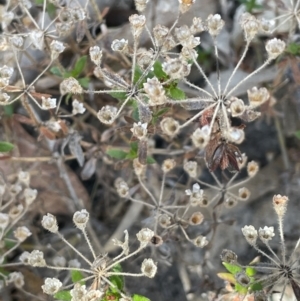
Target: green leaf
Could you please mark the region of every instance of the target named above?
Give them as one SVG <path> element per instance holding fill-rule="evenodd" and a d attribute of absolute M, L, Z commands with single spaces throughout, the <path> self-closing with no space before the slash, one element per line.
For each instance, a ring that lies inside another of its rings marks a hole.
<path fill-rule="evenodd" d="M 230 273 L 218 273 L 217 276 L 223 280 L 230 282 L 231 284 L 235 284 L 236 283 L 236 279 L 235 279 L 234 275 L 233 275 Z"/>
<path fill-rule="evenodd" d="M 127 93 L 125 92 L 112 92 L 108 93 L 108 94 L 115 98 L 119 99 L 120 100 L 124 100 L 122 101 L 126 100 L 127 96 Z"/>
<path fill-rule="evenodd" d="M 4 114 L 9 117 L 11 117 L 13 115 L 14 109 L 13 104 L 9 104 L 9 105 L 4 106 Z"/>
<path fill-rule="evenodd" d="M 141 295 L 136 294 L 132 295 L 132 301 L 152 301 L 146 297 L 145 297 Z"/>
<path fill-rule="evenodd" d="M 175 100 L 182 100 L 186 98 L 184 91 L 180 89 L 177 86 L 173 87 L 173 86 L 166 90 L 168 91 L 167 92 L 168 96 Z"/>
<path fill-rule="evenodd" d="M 59 77 L 63 77 L 63 73 L 62 75 L 61 70 L 59 67 L 55 66 L 54 66 L 50 68 L 50 72 L 55 75 Z"/>
<path fill-rule="evenodd" d="M 113 158 L 121 160 L 126 158 L 128 154 L 128 153 L 122 150 L 116 149 L 110 149 L 106 151 L 107 154 Z"/>
<path fill-rule="evenodd" d="M 81 57 L 80 57 L 75 64 L 75 65 L 74 69 L 70 72 L 72 72 L 72 76 L 75 78 L 79 76 L 84 69 L 86 65 L 87 60 L 87 56 L 86 55 Z"/>
<path fill-rule="evenodd" d="M 246 295 L 248 291 L 248 287 L 245 287 L 238 283 L 236 283 L 235 286 L 235 290 L 241 294 L 244 295 Z"/>
<path fill-rule="evenodd" d="M 116 292 L 122 291 L 122 290 L 124 286 L 124 280 L 123 276 L 115 275 L 112 276 L 110 276 L 109 279 L 116 287 L 117 288 L 113 287 L 110 288 L 113 293 L 118 293 Z"/>
<path fill-rule="evenodd" d="M 168 75 L 163 71 L 161 62 L 157 61 L 156 61 L 153 66 L 153 72 L 156 77 L 160 80 L 165 80 L 169 79 Z"/>
<path fill-rule="evenodd" d="M 72 282 L 74 283 L 78 282 L 84 278 L 83 274 L 79 271 L 75 270 L 72 270 L 71 273 Z"/>
<path fill-rule="evenodd" d="M 79 78 L 78 81 L 79 83 L 83 88 L 88 89 L 89 85 L 89 78 L 87 77 L 82 77 L 84 78 Z"/>
<path fill-rule="evenodd" d="M 132 118 L 137 121 L 139 121 L 139 110 L 137 106 L 132 112 Z"/>
<path fill-rule="evenodd" d="M 153 157 L 149 156 L 147 156 L 147 164 L 152 164 L 156 163 L 156 161 Z"/>
<path fill-rule="evenodd" d="M 299 139 L 300 139 L 300 130 L 295 132 L 295 136 Z"/>
<path fill-rule="evenodd" d="M 222 263 L 227 270 L 232 274 L 235 275 L 237 273 L 242 271 L 243 270 L 242 267 L 238 266 L 240 265 L 229 264 L 231 263 L 222 262 Z"/>
<path fill-rule="evenodd" d="M 255 275 L 256 275 L 257 271 L 256 272 L 255 268 L 251 267 L 247 267 L 245 271 L 247 276 L 251 277 Z"/>
<path fill-rule="evenodd" d="M 136 84 L 140 78 L 142 76 L 143 72 L 140 68 L 139 66 L 136 66 L 134 74 L 133 83 Z"/>
<path fill-rule="evenodd" d="M 130 147 L 131 147 L 129 152 L 128 153 L 125 158 L 126 159 L 132 160 L 138 157 L 138 143 L 136 142 L 132 142 L 131 144 L 130 142 Z"/>
<path fill-rule="evenodd" d="M 297 43 L 291 43 L 287 45 L 286 52 L 290 53 L 291 54 L 297 56 L 295 55 L 300 55 L 300 45 Z"/>
<path fill-rule="evenodd" d="M 255 283 L 251 285 L 250 286 L 251 290 L 254 291 L 261 291 L 263 288 L 262 284 L 258 282 L 259 283 Z"/>
<path fill-rule="evenodd" d="M 54 296 L 55 299 L 66 301 L 70 301 L 72 298 L 71 293 L 70 295 L 70 291 L 61 291 L 57 292 Z"/>
<path fill-rule="evenodd" d="M 0 153 L 7 152 L 11 151 L 14 147 L 14 145 L 8 142 L 0 141 Z"/>

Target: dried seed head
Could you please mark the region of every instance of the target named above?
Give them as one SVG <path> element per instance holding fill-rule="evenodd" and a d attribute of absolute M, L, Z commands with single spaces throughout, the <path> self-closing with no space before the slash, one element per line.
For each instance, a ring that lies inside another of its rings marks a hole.
<path fill-rule="evenodd" d="M 1 104 L 5 104 L 9 102 L 10 96 L 6 93 L 4 93 L 0 92 L 0 102 Z M 0 90 L 1 88 L 1 78 L 0 80 Z M 7 86 L 9 84 L 7 80 L 7 84 L 4 86 Z"/>
<path fill-rule="evenodd" d="M 63 95 L 70 93 L 73 94 L 81 94 L 83 93 L 83 89 L 79 83 L 75 78 L 71 77 L 62 81 L 60 85 L 60 93 Z"/>
<path fill-rule="evenodd" d="M 259 166 L 257 162 L 253 161 L 252 161 L 248 163 L 247 166 L 247 172 L 249 177 L 254 177 L 257 173 L 259 170 Z"/>
<path fill-rule="evenodd" d="M 249 199 L 251 193 L 250 193 L 249 189 L 245 188 L 247 187 L 243 187 L 238 190 L 238 195 L 240 200 L 245 201 Z"/>
<path fill-rule="evenodd" d="M 138 38 L 142 32 L 144 27 L 146 23 L 146 18 L 144 15 L 140 15 L 134 14 L 129 17 L 129 21 L 131 25 L 132 33 L 134 37 L 134 38 Z"/>
<path fill-rule="evenodd" d="M 252 40 L 260 29 L 261 28 L 261 24 L 259 20 L 257 19 L 252 15 L 246 12 L 242 15 L 240 23 L 241 23 L 241 27 L 243 28 L 246 40 L 248 42 Z"/>
<path fill-rule="evenodd" d="M 192 226 L 198 225 L 202 223 L 204 219 L 204 217 L 202 213 L 200 212 L 195 212 L 190 216 L 189 220 L 189 224 Z"/>
<path fill-rule="evenodd" d="M 5 65 L 4 66 L 0 68 L 0 76 L 1 78 L 10 79 L 10 78 L 12 75 L 14 71 L 15 70 L 11 67 L 9 67 Z"/>
<path fill-rule="evenodd" d="M 232 117 L 236 117 L 242 115 L 244 113 L 245 109 L 245 105 L 242 99 L 239 99 L 235 97 L 233 97 L 229 100 L 231 100 L 230 108 L 231 114 Z"/>
<path fill-rule="evenodd" d="M 113 40 L 113 41 L 111 45 L 112 50 L 117 52 L 126 53 L 128 52 L 128 40 L 122 39 L 120 40 L 117 39 Z"/>
<path fill-rule="evenodd" d="M 139 121 L 138 123 L 134 123 L 132 128 L 130 129 L 134 136 L 140 140 L 142 140 L 146 138 L 147 136 L 147 130 L 148 124 L 146 123 L 142 123 Z"/>
<path fill-rule="evenodd" d="M 264 228 L 259 228 L 258 235 L 259 233 L 259 237 L 264 243 L 268 243 L 268 241 L 270 241 L 275 235 L 274 231 L 274 227 L 269 227 L 265 226 Z"/>
<path fill-rule="evenodd" d="M 15 196 L 19 194 L 22 190 L 22 186 L 18 183 L 11 185 L 9 191 L 12 196 Z"/>
<path fill-rule="evenodd" d="M 24 277 L 22 273 L 20 272 L 13 272 L 9 274 L 7 279 L 7 283 L 13 283 L 15 287 L 21 289 L 24 285 Z"/>
<path fill-rule="evenodd" d="M 230 196 L 231 197 L 228 197 L 226 198 L 224 203 L 225 207 L 230 209 L 231 208 L 235 207 L 237 205 L 238 201 L 234 198 Z"/>
<path fill-rule="evenodd" d="M 260 31 L 264 32 L 265 33 L 271 33 L 273 28 L 275 24 L 275 21 L 273 20 L 269 20 L 261 19 L 260 22 Z"/>
<path fill-rule="evenodd" d="M 163 161 L 162 168 L 163 172 L 166 173 L 170 171 L 174 168 L 175 168 L 176 164 L 176 161 L 173 159 L 167 159 Z"/>
<path fill-rule="evenodd" d="M 192 242 L 196 247 L 203 248 L 208 244 L 208 241 L 206 237 L 201 235 L 192 240 Z"/>
<path fill-rule="evenodd" d="M 266 43 L 266 50 L 268 54 L 268 58 L 272 60 L 277 58 L 278 56 L 284 52 L 286 46 L 285 42 L 279 39 L 275 38 L 274 38 L 270 40 Z"/>
<path fill-rule="evenodd" d="M 198 165 L 196 161 L 189 161 L 185 162 L 183 167 L 184 169 L 191 178 L 196 178 L 197 176 L 197 167 Z"/>
<path fill-rule="evenodd" d="M 162 52 L 166 52 L 172 49 L 177 45 L 173 37 L 172 36 L 168 36 L 164 41 L 161 49 Z"/>
<path fill-rule="evenodd" d="M 249 226 L 245 226 L 242 228 L 242 232 L 247 241 L 250 245 L 255 245 L 257 240 L 258 234 L 256 229 L 251 225 Z"/>
<path fill-rule="evenodd" d="M 84 9 L 80 7 L 77 7 L 71 10 L 70 11 L 72 20 L 77 23 L 77 22 L 82 21 L 86 18 L 86 13 Z"/>
<path fill-rule="evenodd" d="M 223 263 L 224 262 L 233 264 L 237 262 L 237 260 L 238 256 L 232 251 L 230 250 L 224 249 L 221 254 L 220 256 Z"/>
<path fill-rule="evenodd" d="M 200 33 L 206 30 L 205 26 L 201 18 L 199 17 L 194 17 L 193 19 L 193 23 L 191 27 L 190 28 L 191 33 L 193 34 Z"/>
<path fill-rule="evenodd" d="M 153 106 L 165 104 L 166 100 L 165 91 L 162 85 L 156 77 L 154 77 L 150 79 L 148 78 L 146 83 L 143 84 L 145 91 L 149 97 L 149 105 L 155 105 Z"/>
<path fill-rule="evenodd" d="M 20 171 L 18 174 L 18 181 L 22 183 L 27 186 L 29 185 L 30 179 L 30 173 L 25 171 Z"/>
<path fill-rule="evenodd" d="M 165 26 L 158 24 L 153 29 L 153 33 L 156 45 L 158 46 L 162 46 L 164 44 L 167 37 L 169 33 L 169 28 Z"/>
<path fill-rule="evenodd" d="M 41 286 L 44 293 L 49 295 L 53 295 L 57 293 L 62 286 L 62 284 L 60 280 L 55 278 L 46 278 L 44 282 L 44 285 Z"/>
<path fill-rule="evenodd" d="M 72 114 L 74 115 L 79 114 L 83 114 L 86 110 L 83 104 L 84 103 L 79 102 L 77 99 L 74 99 L 72 103 Z"/>
<path fill-rule="evenodd" d="M 158 218 L 158 222 L 161 227 L 166 228 L 171 224 L 171 219 L 169 215 L 165 214 L 161 214 Z"/>
<path fill-rule="evenodd" d="M 173 58 L 175 59 L 170 59 L 162 64 L 163 71 L 167 74 L 173 79 L 180 79 L 185 77 L 189 75 L 191 69 L 191 65 L 187 62 L 179 59 L 180 58 Z"/>
<path fill-rule="evenodd" d="M 20 227 L 18 227 L 14 232 L 14 237 L 19 241 L 17 242 L 22 242 L 26 240 L 27 238 L 28 237 L 32 235 L 32 234 L 28 228 L 24 226 Z"/>
<path fill-rule="evenodd" d="M 268 90 L 265 88 L 261 88 L 257 89 L 257 87 L 253 87 L 251 90 L 247 90 L 247 92 L 250 104 L 252 108 L 259 106 L 268 100 L 270 96 Z"/>
<path fill-rule="evenodd" d="M 24 41 L 23 37 L 15 35 L 9 38 L 9 40 L 10 44 L 17 50 L 22 50 L 23 44 L 24 46 Z"/>
<path fill-rule="evenodd" d="M 82 211 L 78 211 L 74 213 L 73 217 L 73 221 L 75 225 L 78 229 L 83 230 L 85 229 L 89 219 L 89 213 L 84 209 L 80 210 Z"/>
<path fill-rule="evenodd" d="M 92 46 L 94 47 L 90 47 L 89 52 L 89 53 L 91 60 L 95 65 L 100 66 L 101 61 L 102 57 L 102 51 L 99 46 Z"/>
<path fill-rule="evenodd" d="M 70 295 L 72 296 L 72 300 L 76 300 L 74 301 L 81 300 L 85 300 L 85 298 L 87 294 L 86 286 L 79 283 L 75 283 L 75 284 L 72 290 L 70 290 Z M 97 300 L 96 298 L 95 300 Z"/>
<path fill-rule="evenodd" d="M 134 171 L 137 176 L 141 176 L 145 173 L 146 169 L 146 165 L 141 164 L 138 158 L 135 158 L 133 161 L 133 165 Z"/>
<path fill-rule="evenodd" d="M 30 253 L 26 251 L 25 251 L 20 255 L 19 259 L 21 263 L 22 262 L 24 265 L 28 265 L 29 263 Z"/>
<path fill-rule="evenodd" d="M 282 218 L 284 215 L 286 211 L 287 207 L 288 197 L 286 196 L 281 196 L 279 193 L 278 195 L 274 195 L 273 200 L 273 205 L 274 209 L 276 212 L 279 218 Z"/>
<path fill-rule="evenodd" d="M 196 147 L 200 149 L 204 149 L 207 144 L 209 140 L 209 126 L 205 126 L 202 128 L 197 128 L 193 133 L 191 137 L 192 141 L 195 146 Z"/>
<path fill-rule="evenodd" d="M 67 262 L 66 263 L 66 258 L 62 256 L 56 256 L 52 259 L 54 260 L 52 261 L 54 266 L 59 267 L 65 267 Z"/>
<path fill-rule="evenodd" d="M 143 264 L 142 262 L 141 270 L 145 277 L 153 278 L 155 275 L 157 271 L 157 266 L 151 258 L 149 259 L 144 259 Z"/>
<path fill-rule="evenodd" d="M 100 121 L 101 122 L 105 124 L 112 124 L 114 121 L 117 115 L 118 110 L 116 107 L 108 105 L 107 105 L 103 107 L 98 111 L 97 116 Z"/>
<path fill-rule="evenodd" d="M 223 27 L 225 23 L 221 18 L 222 17 L 218 14 L 212 15 L 213 14 L 209 15 L 206 21 L 207 22 L 207 26 L 209 34 L 215 37 L 219 34 Z"/>
<path fill-rule="evenodd" d="M 238 284 L 243 285 L 241 286 L 247 287 L 249 286 L 251 281 L 249 276 L 247 276 L 245 272 L 241 271 L 242 272 L 239 272 L 235 274 L 235 278 Z"/>
<path fill-rule="evenodd" d="M 145 247 L 151 240 L 155 233 L 151 230 L 147 228 L 142 228 L 136 235 L 138 240 L 140 241 L 141 247 Z"/>
<path fill-rule="evenodd" d="M 179 131 L 179 122 L 174 119 L 170 117 L 166 117 L 168 118 L 165 118 L 161 121 L 160 126 L 164 134 L 165 134 L 171 137 L 175 136 Z"/>
<path fill-rule="evenodd" d="M 49 213 L 46 214 L 48 215 L 44 215 L 41 224 L 42 222 L 42 226 L 47 230 L 53 233 L 56 233 L 58 230 L 57 220 L 55 216 Z"/>
<path fill-rule="evenodd" d="M 149 0 L 135 0 L 135 6 L 138 12 L 142 12 L 144 11 Z"/>
<path fill-rule="evenodd" d="M 125 198 L 129 196 L 129 188 L 126 182 L 119 178 L 115 182 L 115 186 L 117 190 L 118 195 L 122 198 Z"/>
<path fill-rule="evenodd" d="M 5 213 L 1 213 L 0 211 L 0 227 L 2 234 L 4 230 L 8 225 L 9 223 L 9 215 Z"/>
<path fill-rule="evenodd" d="M 51 57 L 52 60 L 55 60 L 59 55 L 61 53 L 64 51 L 65 47 L 62 42 L 54 40 L 53 40 L 50 45 Z"/>
<path fill-rule="evenodd" d="M 189 38 L 192 34 L 188 26 L 186 25 L 184 25 L 178 28 L 175 28 L 175 36 L 180 43 L 184 43 L 185 41 L 189 39 Z"/>
<path fill-rule="evenodd" d="M 180 54 L 180 59 L 188 60 L 195 59 L 197 56 L 197 52 L 193 49 L 188 48 L 186 47 L 182 47 Z"/>
<path fill-rule="evenodd" d="M 29 255 L 28 260 L 28 264 L 35 267 L 45 267 L 46 265 L 46 261 L 45 261 L 43 252 L 42 252 L 38 250 L 33 250 Z"/>
<path fill-rule="evenodd" d="M 24 206 L 21 204 L 14 206 L 10 208 L 9 212 L 9 216 L 11 220 L 14 220 L 21 215 L 21 214 L 24 210 Z"/>
<path fill-rule="evenodd" d="M 41 97 L 42 101 L 42 109 L 47 110 L 56 108 L 56 98 L 49 98 L 51 97 L 46 98 L 43 96 Z"/>
<path fill-rule="evenodd" d="M 190 197 L 190 201 L 189 199 L 191 206 L 193 206 L 194 207 L 200 204 L 203 200 L 203 191 L 204 190 L 200 189 L 200 185 L 198 183 L 194 183 L 196 184 L 193 184 L 192 191 L 189 189 L 185 191 L 186 195 L 189 195 Z"/>
<path fill-rule="evenodd" d="M 232 128 L 232 126 L 226 134 L 227 139 L 231 142 L 234 142 L 236 144 L 240 144 L 244 141 L 245 137 L 245 133 L 243 129 L 236 128 Z"/>
<path fill-rule="evenodd" d="M 197 0 L 178 0 L 179 4 L 179 9 L 181 13 L 184 13 L 188 11 L 192 6 L 195 2 Z"/>
<path fill-rule="evenodd" d="M 29 37 L 32 43 L 34 49 L 35 48 L 41 50 L 43 49 L 44 43 L 44 32 L 41 30 L 34 30 L 30 32 Z"/>
<path fill-rule="evenodd" d="M 161 236 L 155 235 L 151 238 L 151 241 L 150 241 L 152 245 L 155 245 L 153 246 L 158 247 L 163 244 L 163 240 Z"/>
<path fill-rule="evenodd" d="M 99 300 L 103 297 L 104 294 L 100 290 L 96 290 L 92 289 L 88 291 L 87 292 L 85 296 L 84 300 L 88 301 L 92 301 Z"/>
<path fill-rule="evenodd" d="M 138 54 L 137 61 L 139 66 L 143 69 L 147 67 L 153 60 L 154 55 L 153 51 L 149 50 L 143 49 L 141 53 Z"/>

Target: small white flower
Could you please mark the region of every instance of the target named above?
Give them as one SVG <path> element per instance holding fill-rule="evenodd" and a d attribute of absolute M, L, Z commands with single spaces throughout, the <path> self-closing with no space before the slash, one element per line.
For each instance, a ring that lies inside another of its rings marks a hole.
<path fill-rule="evenodd" d="M 275 38 L 274 38 L 270 40 L 266 43 L 266 50 L 268 54 L 270 60 L 271 59 L 275 59 L 281 54 L 284 52 L 286 46 L 285 42 L 279 39 Z"/>
<path fill-rule="evenodd" d="M 259 237 L 264 243 L 268 243 L 268 241 L 272 239 L 275 235 L 274 231 L 274 227 L 269 227 L 265 226 L 264 228 L 259 228 Z"/>
<path fill-rule="evenodd" d="M 9 222 L 9 215 L 5 213 L 1 213 L 0 211 L 0 228 L 3 231 L 0 232 L 3 232 L 4 229 L 8 226 Z"/>
<path fill-rule="evenodd" d="M 107 105 L 103 107 L 98 111 L 97 116 L 100 121 L 105 124 L 112 124 L 114 121 L 116 117 L 118 110 L 116 107 L 108 105 Z"/>
<path fill-rule="evenodd" d="M 15 70 L 11 67 L 9 67 L 5 65 L 4 66 L 0 68 L 0 77 L 3 78 L 9 79 L 12 75 L 14 71 Z"/>
<path fill-rule="evenodd" d="M 81 300 L 85 300 L 85 297 L 87 293 L 86 286 L 84 285 L 79 284 L 81 283 L 76 283 L 71 291 L 70 292 L 71 297 L 72 295 L 72 300 L 77 301 Z"/>
<path fill-rule="evenodd" d="M 62 284 L 60 280 L 56 278 L 46 278 L 44 282 L 44 285 L 42 285 L 42 289 L 45 294 L 52 295 L 56 294 L 62 286 Z"/>
<path fill-rule="evenodd" d="M 75 78 L 71 77 L 70 77 L 63 80 L 60 85 L 60 91 L 62 95 L 64 95 L 68 93 L 75 94 L 81 94 L 83 91 L 83 89 L 79 83 Z"/>
<path fill-rule="evenodd" d="M 113 51 L 122 52 L 126 52 L 128 48 L 128 40 L 122 39 L 120 40 L 116 39 L 112 41 L 111 47 Z"/>
<path fill-rule="evenodd" d="M 64 51 L 65 47 L 62 42 L 54 40 L 53 40 L 50 45 L 51 54 L 51 58 L 52 60 L 56 59 L 59 55 L 61 53 Z"/>
<path fill-rule="evenodd" d="M 84 230 L 86 227 L 87 223 L 89 219 L 89 214 L 86 209 L 82 209 L 81 211 L 78 211 L 74 213 L 73 217 L 73 221 L 77 228 L 81 230 Z"/>
<path fill-rule="evenodd" d="M 89 51 L 90 57 L 93 63 L 98 66 L 100 65 L 102 57 L 102 51 L 99 46 L 92 46 L 94 47 L 90 47 Z"/>
<path fill-rule="evenodd" d="M 207 23 L 208 32 L 213 36 L 217 36 L 219 34 L 223 27 L 225 23 L 221 18 L 222 17 L 218 14 L 212 15 L 213 14 L 209 15 L 206 21 Z"/>
<path fill-rule="evenodd" d="M 138 123 L 134 123 L 132 128 L 130 129 L 134 136 L 140 140 L 145 139 L 147 136 L 147 130 L 148 124 L 146 123 L 142 123 L 139 121 Z"/>
<path fill-rule="evenodd" d="M 72 103 L 72 114 L 74 115 L 79 114 L 83 114 L 86 110 L 83 104 L 84 103 L 79 102 L 76 98 Z"/>
<path fill-rule="evenodd" d="M 56 99 L 54 98 L 46 98 L 43 96 L 41 97 L 42 101 L 42 109 L 47 110 L 56 108 Z"/>
<path fill-rule="evenodd" d="M 206 237 L 201 235 L 192 240 L 193 244 L 198 247 L 201 248 L 205 247 L 208 243 L 208 241 Z"/>
<path fill-rule="evenodd" d="M 34 30 L 30 32 L 30 38 L 34 47 L 37 49 L 42 50 L 44 45 L 44 34 L 42 30 Z"/>
<path fill-rule="evenodd" d="M 48 215 L 44 215 L 41 224 L 42 222 L 42 226 L 47 230 L 53 233 L 56 233 L 58 230 L 57 220 L 55 216 L 49 213 L 46 214 Z"/>
<path fill-rule="evenodd" d="M 140 242 L 142 247 L 144 247 L 149 243 L 151 239 L 154 235 L 155 233 L 151 230 L 147 228 L 143 228 L 136 234 L 137 238 Z"/>
<path fill-rule="evenodd" d="M 45 267 L 46 265 L 46 261 L 45 261 L 43 252 L 42 252 L 38 250 L 33 250 L 30 254 L 28 258 L 28 264 L 35 267 Z"/>
<path fill-rule="evenodd" d="M 144 259 L 143 264 L 142 262 L 141 270 L 143 274 L 147 277 L 152 278 L 154 277 L 157 271 L 157 267 L 153 260 L 151 258 L 149 259 Z"/>
<path fill-rule="evenodd" d="M 27 238 L 28 237 L 32 235 L 32 234 L 28 228 L 24 226 L 20 227 L 18 227 L 14 232 L 14 237 L 20 242 L 22 242 L 26 240 Z"/>
<path fill-rule="evenodd" d="M 257 230 L 251 225 L 249 226 L 245 226 L 242 228 L 242 232 L 245 237 L 247 241 L 250 245 L 255 245 L 258 235 Z"/>
<path fill-rule="evenodd" d="M 28 206 L 36 199 L 37 195 L 37 191 L 36 189 L 26 188 L 23 193 L 23 195 L 25 199 L 26 206 Z"/>
<path fill-rule="evenodd" d="M 22 288 L 24 285 L 24 275 L 20 272 L 13 272 L 9 274 L 7 279 L 7 283 L 12 283 L 18 288 Z"/>

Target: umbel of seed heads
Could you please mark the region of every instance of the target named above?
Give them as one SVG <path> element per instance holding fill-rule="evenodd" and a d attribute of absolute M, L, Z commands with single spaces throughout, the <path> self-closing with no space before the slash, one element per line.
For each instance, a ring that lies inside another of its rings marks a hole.
<path fill-rule="evenodd" d="M 141 273 L 124 273 L 121 271 L 115 271 L 114 268 L 121 263 L 126 260 L 142 251 L 150 243 L 154 236 L 154 232 L 148 228 L 144 228 L 139 231 L 136 236 L 141 245 L 134 251 L 130 252 L 129 247 L 129 236 L 127 230 L 124 231 L 125 237 L 125 241 L 113 240 L 114 244 L 122 249 L 121 253 L 110 260 L 107 255 L 97 256 L 87 235 L 86 230 L 87 224 L 89 220 L 89 213 L 85 209 L 76 212 L 73 216 L 73 221 L 75 225 L 82 233 L 93 258 L 92 261 L 83 255 L 79 250 L 66 240 L 60 232 L 57 222 L 56 217 L 49 213 L 42 218 L 42 226 L 49 231 L 59 236 L 63 242 L 71 248 L 75 254 L 83 260 L 89 267 L 87 268 L 81 268 L 79 262 L 65 267 L 66 260 L 60 260 L 59 266 L 52 266 L 46 263 L 43 252 L 34 249 L 31 253 L 25 252 L 21 255 L 20 259 L 23 264 L 39 267 L 44 267 L 56 270 L 76 270 L 88 275 L 86 278 L 82 279 L 83 283 L 89 280 L 93 281 L 89 289 L 79 283 L 75 284 L 73 288 L 70 292 L 73 301 L 82 301 L 84 296 L 85 301 L 97 300 L 103 298 L 107 289 L 107 285 L 116 289 L 116 286 L 111 282 L 109 277 L 116 275 L 138 277 L 145 276 L 150 278 L 154 277 L 157 271 L 157 264 L 150 258 L 145 258 L 141 265 Z M 53 278 L 46 278 L 42 288 L 45 294 L 53 295 L 61 289 L 62 283 L 59 279 Z M 121 296 L 127 300 L 127 296 L 120 291 Z"/>

